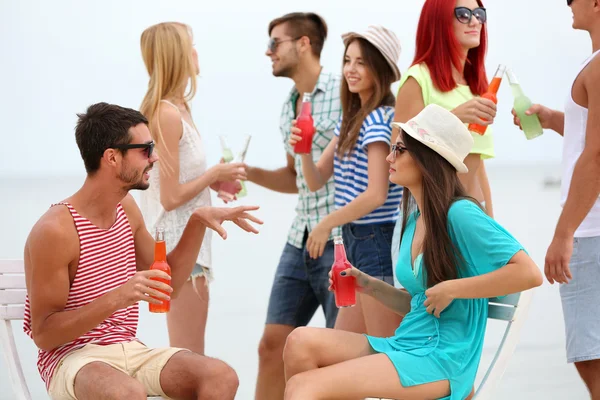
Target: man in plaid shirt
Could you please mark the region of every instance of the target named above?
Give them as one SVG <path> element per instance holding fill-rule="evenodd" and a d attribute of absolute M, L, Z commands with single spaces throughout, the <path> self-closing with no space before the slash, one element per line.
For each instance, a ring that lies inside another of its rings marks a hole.
<path fill-rule="evenodd" d="M 309 233 L 327 214 L 334 210 L 334 183 L 332 177 L 322 189 L 310 193 L 303 176 L 300 156 L 295 154 L 288 142 L 293 121 L 299 113 L 302 101 L 302 93 L 312 93 L 312 114 L 316 129 L 312 145 L 312 155 L 316 163 L 334 135 L 334 128 L 341 115 L 340 88 L 340 77 L 323 71 L 320 62 L 320 56 L 327 33 L 326 23 L 321 17 L 313 13 L 291 13 L 272 21 L 269 26 L 270 39 L 266 55 L 271 58 L 273 76 L 291 78 L 295 83 L 283 106 L 280 122 L 280 128 L 287 158 L 287 166 L 273 171 L 247 167 L 248 180 L 281 193 L 299 193 L 296 214 L 276 272 L 269 303 L 265 328 L 259 347 L 259 371 L 255 400 L 283 399 L 285 386 L 283 357 L 283 349 L 288 335 L 297 327 L 307 325 L 320 304 L 324 310 L 327 327 L 333 328 L 337 314 L 333 293 L 328 291 L 328 274 L 334 259 L 333 235 L 340 235 L 339 228 L 334 228 L 322 256 L 312 260 L 304 247 Z"/>

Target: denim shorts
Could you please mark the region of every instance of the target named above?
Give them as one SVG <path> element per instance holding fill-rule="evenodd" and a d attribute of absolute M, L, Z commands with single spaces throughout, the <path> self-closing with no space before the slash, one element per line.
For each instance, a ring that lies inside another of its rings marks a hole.
<path fill-rule="evenodd" d="M 193 268 L 192 272 L 188 278 L 188 280 L 193 280 L 194 285 L 195 283 L 195 278 L 200 277 L 204 277 L 205 279 L 205 284 L 208 285 L 213 279 L 212 271 L 211 268 L 203 266 L 200 264 L 196 263 Z"/>
<path fill-rule="evenodd" d="M 335 304 L 334 294 L 328 290 L 329 284 L 328 274 L 331 269 L 334 258 L 334 252 L 333 241 L 328 241 L 322 256 L 317 259 L 311 259 L 305 247 L 298 248 L 286 243 L 277 268 L 269 300 L 266 323 L 287 325 L 295 327 L 306 326 L 310 321 L 319 306 L 324 310 L 326 325 L 329 329 L 334 327 L 338 310 Z"/>
<path fill-rule="evenodd" d="M 342 228 L 342 233 L 347 256 L 352 265 L 361 271 L 377 279 L 382 280 L 390 284 L 394 284 L 392 259 L 391 256 L 391 247 L 395 223 L 370 224 L 357 224 L 353 223 L 345 224 Z"/>
<path fill-rule="evenodd" d="M 560 284 L 560 292 L 565 323 L 567 359 L 568 363 L 600 359 L 600 314 L 597 309 L 600 304 L 600 237 L 574 238 L 573 251 L 569 265 L 572 276 L 572 280 L 567 284 Z"/>

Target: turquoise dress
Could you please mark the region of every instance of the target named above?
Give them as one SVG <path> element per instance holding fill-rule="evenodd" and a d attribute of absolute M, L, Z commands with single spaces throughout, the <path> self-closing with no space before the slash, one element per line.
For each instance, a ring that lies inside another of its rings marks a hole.
<path fill-rule="evenodd" d="M 443 380 L 450 381 L 451 395 L 445 399 L 464 400 L 472 390 L 480 360 L 488 315 L 488 299 L 455 299 L 441 314 L 439 319 L 427 313 L 424 305 L 426 285 L 426 270 L 422 263 L 422 255 L 417 256 L 411 268 L 411 250 L 418 211 L 409 216 L 402 240 L 396 267 L 397 278 L 411 296 L 411 310 L 404 318 L 392 337 L 380 338 L 366 335 L 375 352 L 387 354 L 397 371 L 402 385 L 408 387 Z M 464 267 L 459 270 L 459 277 L 464 278 L 487 274 L 506 265 L 517 252 L 524 250 L 517 240 L 472 202 L 468 200 L 459 200 L 452 204 L 448 213 L 448 229 L 451 239 L 464 258 Z"/>

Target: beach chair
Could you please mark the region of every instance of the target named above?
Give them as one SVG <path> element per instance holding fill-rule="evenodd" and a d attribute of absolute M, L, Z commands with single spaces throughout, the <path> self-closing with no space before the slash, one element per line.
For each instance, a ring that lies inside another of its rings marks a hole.
<path fill-rule="evenodd" d="M 20 320 L 24 318 L 24 313 L 26 292 L 25 279 L 22 261 L 14 260 L 0 260 L 0 343 L 8 373 L 16 400 L 31 400 L 32 398 L 29 392 L 21 366 L 16 346 L 14 340 L 11 320 Z"/>
<path fill-rule="evenodd" d="M 504 333 L 497 350 L 481 382 L 477 388 L 473 400 L 489 400 L 494 398 L 493 395 L 508 365 L 510 359 L 515 350 L 519 339 L 519 335 L 525 320 L 530 305 L 532 294 L 532 290 L 506 296 L 502 298 L 494 298 L 489 300 L 488 313 L 488 318 L 503 321 L 507 323 Z"/>
<path fill-rule="evenodd" d="M 12 398 L 16 400 L 32 400 L 22 369 L 18 353 L 14 339 L 11 321 L 16 320 L 22 320 L 24 316 L 26 289 L 23 260 L 0 260 L 0 348 L 4 357 L 12 387 L 14 393 Z M 150 399 L 158 400 L 162 397 L 147 397 Z"/>

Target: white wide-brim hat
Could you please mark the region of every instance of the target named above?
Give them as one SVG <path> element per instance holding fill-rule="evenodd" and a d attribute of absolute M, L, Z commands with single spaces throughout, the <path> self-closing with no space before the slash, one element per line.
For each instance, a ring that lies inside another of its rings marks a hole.
<path fill-rule="evenodd" d="M 386 60 L 392 69 L 394 74 L 395 79 L 394 82 L 399 80 L 401 76 L 400 70 L 397 64 L 398 63 L 401 51 L 401 44 L 394 32 L 380 25 L 369 25 L 365 31 L 361 32 L 349 32 L 342 35 L 342 38 L 345 46 L 347 46 L 349 41 L 355 38 L 360 38 L 364 39 L 376 47 Z"/>
<path fill-rule="evenodd" d="M 460 173 L 467 173 L 468 169 L 464 162 L 464 160 L 471 151 L 474 141 L 471 134 L 463 122 L 451 112 L 436 104 L 431 104 L 426 107 L 416 116 L 406 123 L 393 122 L 392 126 L 402 129 L 405 133 L 433 150 L 449 162 Z"/>

